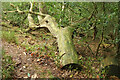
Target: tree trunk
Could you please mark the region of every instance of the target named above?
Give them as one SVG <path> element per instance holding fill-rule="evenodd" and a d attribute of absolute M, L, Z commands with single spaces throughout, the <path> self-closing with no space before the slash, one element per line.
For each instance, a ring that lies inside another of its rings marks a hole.
<path fill-rule="evenodd" d="M 81 70 L 81 68 L 79 64 L 78 63 L 78 56 L 73 43 L 72 38 L 72 33 L 73 29 L 71 27 L 59 28 L 58 29 L 58 25 L 55 21 L 54 18 L 53 18 L 50 16 L 47 17 L 43 19 L 45 20 L 41 23 L 41 27 L 45 27 L 43 26 L 47 27 L 52 34 L 53 36 L 57 38 L 58 47 L 59 49 L 60 63 L 63 67 L 61 68 L 65 69 L 63 68 L 68 68 L 70 65 L 72 70 L 74 68 L 79 68 L 77 69 Z"/>
<path fill-rule="evenodd" d="M 31 5 L 29 11 L 20 11 L 18 7 L 15 7 L 18 9 L 16 10 L 18 13 L 26 13 L 24 12 L 28 13 L 28 16 L 29 26 L 25 31 L 35 30 L 37 28 L 44 27 L 48 28 L 48 29 L 51 33 L 53 36 L 57 38 L 57 41 L 59 49 L 60 63 L 63 67 L 61 68 L 65 69 L 63 68 L 67 69 L 66 68 L 68 69 L 68 67 L 72 67 L 70 69 L 78 68 L 76 69 L 81 70 L 81 66 L 78 63 L 78 56 L 73 43 L 72 38 L 72 32 L 74 28 L 71 27 L 59 28 L 57 22 L 56 24 L 55 18 L 47 14 L 43 14 L 42 11 L 42 7 L 41 9 L 42 4 L 40 2 L 39 5 L 39 11 L 41 12 L 37 13 L 39 12 L 34 12 L 32 11 L 33 7 L 33 3 L 31 1 L 30 4 Z M 34 24 L 34 21 L 31 15 L 33 14 L 37 14 L 38 15 L 39 25 Z M 11 11 L 14 12 L 15 12 L 15 11 Z M 11 12 L 10 10 L 9 12 Z"/>
<path fill-rule="evenodd" d="M 60 61 L 63 66 L 67 65 L 68 64 L 78 64 L 78 56 L 73 43 L 72 38 L 72 32 L 70 28 L 71 27 L 65 27 L 67 28 L 63 28 L 59 30 L 57 38 L 58 45 L 59 49 Z"/>

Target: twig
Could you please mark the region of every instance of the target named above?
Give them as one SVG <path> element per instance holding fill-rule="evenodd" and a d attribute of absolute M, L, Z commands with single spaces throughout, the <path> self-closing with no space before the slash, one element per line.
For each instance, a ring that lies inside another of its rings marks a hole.
<path fill-rule="evenodd" d="M 95 54 L 93 52 L 89 45 L 88 43 L 87 46 L 90 50 L 93 55 Z"/>
<path fill-rule="evenodd" d="M 90 50 L 93 55 L 94 55 L 94 54 L 88 43 L 89 42 L 86 42 L 87 46 Z"/>
<path fill-rule="evenodd" d="M 99 51 L 100 45 L 102 44 L 103 38 L 103 33 L 102 31 L 101 39 L 98 45 L 96 52 L 96 57 Z"/>
<path fill-rule="evenodd" d="M 82 53 L 84 53 L 88 46 L 88 49 L 90 49 L 91 52 L 93 56 L 94 54 L 88 43 L 88 42 L 85 42 L 86 43 L 85 45 L 87 46 L 85 47 L 84 51 Z M 87 45 L 86 45 L 87 44 Z"/>

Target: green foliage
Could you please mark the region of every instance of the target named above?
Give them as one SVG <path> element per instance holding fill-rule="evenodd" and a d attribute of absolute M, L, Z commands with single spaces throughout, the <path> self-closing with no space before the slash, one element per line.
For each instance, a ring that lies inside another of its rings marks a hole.
<path fill-rule="evenodd" d="M 13 43 L 18 44 L 18 40 L 15 35 L 15 32 L 11 31 L 2 31 L 2 35 L 1 35 L 3 40 L 5 40 L 10 43 Z"/>
<path fill-rule="evenodd" d="M 52 16 L 55 17 L 56 21 L 57 22 L 59 27 L 65 27 L 69 26 L 73 23 L 76 23 L 76 27 L 78 27 L 76 33 L 73 34 L 75 35 L 80 33 L 84 33 L 88 36 L 94 35 L 93 34 L 93 29 L 90 29 L 93 27 L 92 24 L 96 23 L 96 26 L 98 30 L 97 37 L 98 38 L 100 37 L 102 30 L 103 32 L 102 26 L 104 26 L 104 35 L 109 35 L 110 31 L 111 33 L 112 31 L 113 35 L 116 35 L 116 29 L 118 25 L 118 21 L 117 17 L 118 11 L 118 4 L 116 3 L 105 3 L 105 11 L 104 13 L 103 7 L 103 3 L 96 3 L 93 4 L 92 2 L 88 3 L 84 3 L 80 2 L 79 3 L 73 2 L 46 2 L 41 4 L 43 4 L 44 11 L 43 12 Z M 3 20 L 7 19 L 8 20 L 14 22 L 14 24 L 16 24 L 22 27 L 28 27 L 28 25 L 27 14 L 11 13 L 6 13 L 8 14 L 3 14 Z M 21 2 L 19 3 L 11 3 L 14 4 L 16 7 L 17 5 L 20 9 L 21 10 L 29 10 L 30 6 L 30 3 L 28 2 Z M 96 11 L 97 12 L 93 14 L 96 16 L 92 16 L 92 19 L 87 21 L 83 23 L 79 23 L 82 18 L 86 18 L 90 16 L 92 13 L 95 7 L 95 5 L 94 4 L 98 5 L 97 6 Z M 3 11 L 8 11 L 15 10 L 14 8 L 10 6 L 10 3 L 3 3 Z M 33 11 L 38 12 L 39 12 L 39 3 L 35 2 L 33 7 Z M 32 15 L 32 16 L 34 19 L 36 24 L 38 24 L 38 22 L 37 15 Z M 63 8 L 64 5 L 64 10 Z M 113 42 L 115 42 L 114 40 Z"/>
<path fill-rule="evenodd" d="M 28 26 L 27 14 L 21 14 L 14 12 L 16 13 L 9 13 L 3 14 L 5 13 L 1 14 L 5 17 L 1 17 L 3 18 L 3 20 L 11 21 L 9 22 L 15 26 L 18 26 L 23 27 Z M 27 2 L 20 2 L 22 3 L 14 2 L 16 3 L 11 3 L 14 4 L 16 7 L 17 5 L 20 9 L 21 10 L 28 10 L 30 6 L 31 5 Z M 10 6 L 10 2 L 3 2 L 2 5 L 3 11 L 12 11 L 16 10 L 16 9 Z"/>
<path fill-rule="evenodd" d="M 15 65 L 13 61 L 12 62 L 12 57 L 5 54 L 5 52 L 3 48 L 2 51 L 2 57 L 3 55 L 2 60 L 2 78 L 12 78 L 14 73 L 14 67 Z"/>

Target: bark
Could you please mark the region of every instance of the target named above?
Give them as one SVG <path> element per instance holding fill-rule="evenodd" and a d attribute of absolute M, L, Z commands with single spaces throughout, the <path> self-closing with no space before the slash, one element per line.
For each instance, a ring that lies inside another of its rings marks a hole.
<path fill-rule="evenodd" d="M 63 28 L 59 30 L 59 35 L 58 33 L 57 39 L 59 50 L 60 59 L 62 59 L 60 61 L 63 66 L 65 66 L 65 65 L 74 63 L 78 64 L 78 56 L 73 43 L 72 38 L 72 33 L 70 27 L 65 27 L 67 28 Z"/>

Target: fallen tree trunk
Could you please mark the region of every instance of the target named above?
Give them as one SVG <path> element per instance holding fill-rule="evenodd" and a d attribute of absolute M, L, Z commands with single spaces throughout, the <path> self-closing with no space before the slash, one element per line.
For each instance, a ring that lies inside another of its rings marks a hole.
<path fill-rule="evenodd" d="M 30 4 L 31 6 L 29 10 L 30 11 L 20 11 L 20 9 L 12 4 L 11 5 L 18 10 L 14 11 L 6 11 L 9 12 L 13 12 L 24 13 L 28 13 L 28 15 L 29 27 L 25 30 L 26 32 L 30 30 L 35 30 L 37 28 L 44 27 L 48 28 L 48 29 L 51 33 L 53 36 L 57 38 L 57 41 L 59 49 L 60 63 L 63 67 L 70 64 L 71 65 L 78 65 L 78 56 L 73 43 L 72 38 L 72 32 L 71 27 L 59 28 L 57 22 L 56 24 L 55 18 L 54 18 L 51 16 L 47 14 L 43 14 L 40 10 L 40 13 L 37 13 L 38 14 L 38 18 L 39 22 L 40 25 L 38 25 L 34 24 L 34 21 L 31 15 L 34 14 L 36 14 L 35 12 L 32 11 L 33 5 L 32 3 Z M 78 67 L 80 67 L 79 65 Z"/>
<path fill-rule="evenodd" d="M 43 27 L 47 27 L 52 34 L 53 36 L 57 38 L 58 47 L 59 49 L 60 63 L 63 67 L 62 66 L 63 69 L 67 68 L 67 70 L 70 65 L 71 67 L 71 69 L 76 68 L 78 68 L 80 71 L 81 67 L 78 63 L 78 56 L 73 43 L 72 38 L 72 31 L 71 27 L 60 28 L 56 27 L 58 26 L 54 19 L 55 18 L 50 17 L 52 16 L 47 16 L 46 19 L 45 17 L 43 22 L 41 22 L 40 26 Z"/>
<path fill-rule="evenodd" d="M 65 66 L 65 65 L 74 63 L 78 64 L 78 56 L 73 43 L 72 38 L 72 34 L 70 33 L 72 33 L 70 29 L 70 27 L 65 27 L 67 28 L 62 28 L 61 31 L 60 29 L 58 33 L 59 33 L 57 37 L 57 40 L 59 49 L 60 61 L 63 66 Z"/>
<path fill-rule="evenodd" d="M 120 65 L 118 63 L 120 62 L 117 61 L 116 56 L 107 56 L 106 58 L 101 61 L 101 65 L 103 66 L 102 69 L 106 71 L 105 72 L 106 78 L 110 78 L 110 76 L 115 76 L 119 78 L 120 78 L 120 74 L 119 76 L 120 72 Z"/>
<path fill-rule="evenodd" d="M 68 67 L 71 67 L 71 69 L 78 68 L 80 71 L 81 67 L 78 63 L 78 56 L 73 43 L 72 38 L 72 32 L 75 28 L 75 25 L 77 24 L 73 24 L 69 27 L 61 28 L 58 27 L 58 25 L 53 17 L 47 14 L 43 14 L 40 10 L 39 14 L 38 12 L 34 12 L 32 11 L 33 5 L 34 4 L 30 3 L 31 6 L 29 11 L 20 11 L 20 9 L 12 4 L 10 5 L 12 6 L 17 9 L 14 11 L 5 11 L 5 13 L 8 12 L 13 12 L 24 13 L 28 13 L 28 15 L 29 27 L 25 30 L 27 31 L 31 30 L 35 30 L 37 28 L 44 27 L 48 28 L 52 35 L 57 38 L 57 41 L 59 49 L 60 63 L 63 67 L 62 67 L 63 69 L 66 68 L 68 69 Z M 39 25 L 34 24 L 34 21 L 31 15 L 34 14 L 38 15 Z M 79 21 L 83 22 L 92 18 L 94 11 L 93 12 L 88 18 L 84 18 L 80 20 Z M 40 7 L 41 9 L 41 4 Z"/>

